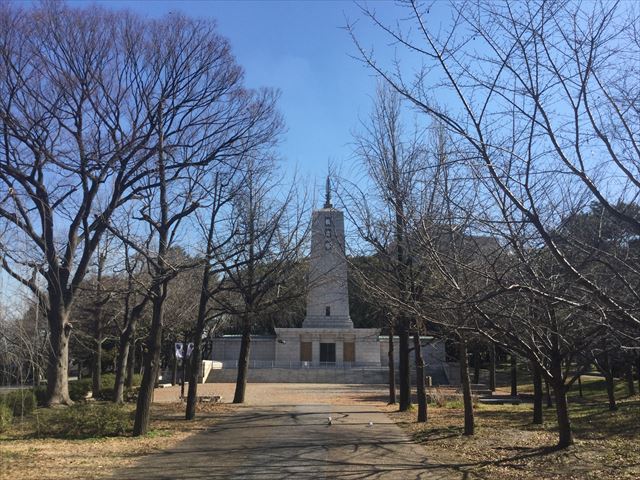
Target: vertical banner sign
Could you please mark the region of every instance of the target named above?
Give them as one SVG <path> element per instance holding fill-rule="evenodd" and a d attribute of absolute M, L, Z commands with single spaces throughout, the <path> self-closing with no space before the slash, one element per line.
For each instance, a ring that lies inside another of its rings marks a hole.
<path fill-rule="evenodd" d="M 176 342 L 175 345 L 175 357 L 178 359 L 182 359 L 184 354 L 184 346 L 182 342 Z"/>

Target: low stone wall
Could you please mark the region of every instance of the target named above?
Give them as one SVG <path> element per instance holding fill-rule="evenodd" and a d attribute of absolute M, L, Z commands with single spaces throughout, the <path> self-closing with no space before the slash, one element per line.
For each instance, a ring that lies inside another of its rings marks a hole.
<path fill-rule="evenodd" d="M 248 381 L 255 383 L 298 383 L 373 384 L 385 384 L 388 380 L 388 370 L 383 368 L 377 369 L 344 369 L 330 368 L 326 369 L 320 368 L 300 369 L 266 368 L 264 369 L 250 369 L 248 373 Z M 237 369 L 226 368 L 219 370 L 212 370 L 209 374 L 207 382 L 218 383 L 235 382 L 237 377 Z"/>
<path fill-rule="evenodd" d="M 318 383 L 341 384 L 386 384 L 388 380 L 388 368 L 359 368 L 301 368 L 297 369 L 279 368 L 261 368 L 249 369 L 247 381 L 255 383 Z M 236 381 L 237 375 L 237 369 L 233 368 L 212 369 L 207 378 L 207 383 L 231 383 Z M 432 377 L 433 385 L 448 384 L 447 379 L 441 366 L 433 369 L 427 368 L 426 375 Z M 412 367 L 412 381 L 415 386 L 415 372 Z"/>

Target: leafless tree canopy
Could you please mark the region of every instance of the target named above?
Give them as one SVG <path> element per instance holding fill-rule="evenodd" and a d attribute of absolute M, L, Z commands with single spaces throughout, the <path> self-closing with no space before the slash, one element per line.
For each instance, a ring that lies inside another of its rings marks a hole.
<path fill-rule="evenodd" d="M 425 4 L 409 1 L 401 5 L 397 24 L 385 24 L 374 10 L 362 5 L 362 15 L 385 33 L 400 54 L 392 60 L 380 56 L 358 32 L 356 23 L 347 26 L 363 61 L 418 114 L 423 114 L 423 128 L 438 125 L 440 141 L 424 157 L 419 181 L 403 183 L 417 203 L 404 215 L 413 261 L 431 276 L 421 296 L 400 298 L 379 287 L 377 293 L 411 315 L 424 317 L 449 329 L 477 333 L 532 360 L 552 383 L 559 401 L 560 445 L 565 446 L 572 442 L 564 393 L 579 373 L 575 368 L 614 348 L 637 348 L 639 335 L 637 249 L 640 152 L 637 135 L 639 120 L 638 12 L 633 4 L 621 2 L 452 2 L 448 4 Z M 371 202 L 364 202 L 366 225 L 391 225 L 384 217 L 369 217 Z"/>

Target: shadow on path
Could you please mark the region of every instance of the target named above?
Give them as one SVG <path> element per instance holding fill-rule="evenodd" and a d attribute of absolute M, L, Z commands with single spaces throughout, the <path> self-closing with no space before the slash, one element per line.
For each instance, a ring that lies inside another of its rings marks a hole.
<path fill-rule="evenodd" d="M 382 412 L 362 406 L 310 405 L 281 406 L 240 407 L 232 414 L 221 414 L 219 423 L 206 431 L 193 435 L 169 450 L 145 457 L 133 467 L 116 472 L 113 478 L 144 479 L 313 479 L 324 478 L 349 479 L 461 479 L 464 474 L 450 470 L 452 466 L 430 463 L 427 449 L 414 443 Z M 333 418 L 332 425 L 328 425 L 328 416 Z"/>

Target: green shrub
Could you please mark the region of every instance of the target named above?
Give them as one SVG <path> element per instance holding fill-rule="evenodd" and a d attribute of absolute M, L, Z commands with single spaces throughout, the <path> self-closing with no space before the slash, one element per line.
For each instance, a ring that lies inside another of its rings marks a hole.
<path fill-rule="evenodd" d="M 15 390 L 0 396 L 0 404 L 6 405 L 11 410 L 14 417 L 20 417 L 32 413 L 36 406 L 36 397 L 33 391 L 29 389 L 22 389 L 20 390 Z"/>
<path fill-rule="evenodd" d="M 113 386 L 108 388 L 101 388 L 100 392 L 98 395 L 94 395 L 94 397 L 98 400 L 112 401 L 113 399 L 115 390 Z"/>
<path fill-rule="evenodd" d="M 0 404 L 0 432 L 4 432 L 11 424 L 13 418 L 13 414 L 11 408 L 4 404 Z"/>
<path fill-rule="evenodd" d="M 101 388 L 99 396 L 94 394 L 94 398 L 100 400 L 104 400 L 109 401 L 113 400 L 115 392 L 115 374 L 110 373 L 108 374 L 103 374 L 101 377 Z M 139 386 L 141 382 L 142 376 L 138 374 L 134 374 L 133 381 L 133 385 L 134 389 Z"/>
<path fill-rule="evenodd" d="M 47 391 L 46 386 L 37 386 L 39 387 L 34 387 L 33 392 L 35 396 L 37 403 L 38 406 L 45 406 L 45 405 L 47 398 Z"/>
<path fill-rule="evenodd" d="M 104 390 L 113 389 L 115 385 L 115 374 L 110 373 L 108 374 L 102 374 L 101 377 L 101 390 Z"/>
<path fill-rule="evenodd" d="M 74 401 L 78 401 L 84 399 L 88 393 L 92 388 L 92 378 L 83 378 L 85 379 L 70 381 L 68 385 L 70 398 Z"/>
<path fill-rule="evenodd" d="M 77 404 L 64 409 L 54 409 L 40 411 L 38 435 L 42 437 L 75 438 L 86 438 L 125 435 L 132 427 L 132 416 L 129 410 L 124 406 L 108 403 L 103 404 L 93 403 Z"/>

